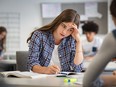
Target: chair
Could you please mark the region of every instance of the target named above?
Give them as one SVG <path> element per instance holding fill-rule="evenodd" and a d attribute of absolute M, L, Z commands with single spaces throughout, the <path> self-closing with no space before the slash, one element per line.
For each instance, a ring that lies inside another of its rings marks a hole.
<path fill-rule="evenodd" d="M 28 51 L 17 51 L 16 54 L 16 69 L 20 71 L 29 71 L 27 67 L 28 53 Z"/>

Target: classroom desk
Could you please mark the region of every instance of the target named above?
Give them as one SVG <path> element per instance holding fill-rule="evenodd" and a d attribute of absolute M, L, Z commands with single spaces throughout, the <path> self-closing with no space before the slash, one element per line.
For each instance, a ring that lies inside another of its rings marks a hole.
<path fill-rule="evenodd" d="M 82 87 L 82 85 L 72 83 L 68 83 L 64 82 L 65 77 L 60 77 L 52 76 L 49 76 L 45 77 L 36 79 L 24 78 L 4 78 L 5 82 L 7 82 L 8 85 L 10 85 L 10 87 Z M 104 74 L 107 75 L 105 74 L 109 75 L 113 72 L 106 72 L 108 73 L 104 72 L 106 73 L 102 73 L 103 76 Z M 78 76 L 77 80 L 81 79 L 79 77 Z M 78 75 L 75 75 L 76 78 Z M 115 87 L 116 87 L 116 86 L 112 86 Z"/>
<path fill-rule="evenodd" d="M 116 61 L 112 61 L 108 63 L 104 70 L 104 71 L 108 72 L 111 71 L 109 72 L 116 70 Z M 91 62 L 92 61 L 84 61 L 84 69 L 86 70 Z"/>
<path fill-rule="evenodd" d="M 47 76 L 47 77 L 36 79 L 22 78 L 6 78 L 4 79 L 6 83 L 7 81 L 8 85 L 12 85 L 18 87 L 81 87 L 83 86 L 72 83 L 68 83 L 64 82 L 64 78 L 66 77 L 61 77 L 51 76 Z"/>
<path fill-rule="evenodd" d="M 68 83 L 64 82 L 64 77 L 49 76 L 45 77 L 37 79 L 22 78 L 5 78 L 4 81 L 5 79 L 5 83 L 6 81 L 9 86 L 7 87 L 11 86 L 9 87 L 82 87 L 82 85 L 72 83 Z M 112 86 L 112 87 L 116 87 L 116 86 Z M 110 73 L 112 72 L 107 72 Z"/>
<path fill-rule="evenodd" d="M 64 78 L 62 77 L 50 76 L 45 77 L 36 79 L 22 78 L 6 78 L 4 79 L 6 83 L 7 81 L 8 85 L 12 85 L 14 87 L 82 87 L 82 85 L 72 83 L 68 83 L 64 82 Z M 105 72 L 101 75 L 106 74 L 111 74 L 111 72 Z M 113 65 L 111 64 L 113 63 L 109 64 L 109 65 Z"/>

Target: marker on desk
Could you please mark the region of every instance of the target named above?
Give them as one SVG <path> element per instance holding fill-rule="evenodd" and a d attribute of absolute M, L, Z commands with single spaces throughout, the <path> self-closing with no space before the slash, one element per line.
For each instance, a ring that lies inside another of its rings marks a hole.
<path fill-rule="evenodd" d="M 77 79 L 75 78 L 66 78 L 65 77 L 64 82 L 68 83 L 72 83 L 77 82 Z"/>

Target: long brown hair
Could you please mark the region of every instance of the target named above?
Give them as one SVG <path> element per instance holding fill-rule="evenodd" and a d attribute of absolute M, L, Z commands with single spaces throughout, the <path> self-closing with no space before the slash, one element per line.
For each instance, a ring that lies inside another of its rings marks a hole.
<path fill-rule="evenodd" d="M 44 31 L 45 31 L 49 30 L 53 32 L 56 28 L 57 29 L 58 26 L 63 22 L 74 22 L 77 26 L 78 27 L 79 27 L 80 19 L 80 15 L 77 13 L 78 12 L 72 9 L 67 9 L 65 10 L 59 15 L 50 23 L 49 24 L 42 27 L 32 32 L 30 37 L 27 39 L 27 44 L 28 42 L 31 38 L 34 32 L 39 30 Z"/>
<path fill-rule="evenodd" d="M 2 39 L 1 40 L 1 45 L 2 49 L 5 49 L 5 45 L 4 45 L 6 41 L 6 36 Z M 5 27 L 1 26 L 0 27 L 0 35 L 2 32 L 6 32 L 7 34 L 7 31 Z"/>

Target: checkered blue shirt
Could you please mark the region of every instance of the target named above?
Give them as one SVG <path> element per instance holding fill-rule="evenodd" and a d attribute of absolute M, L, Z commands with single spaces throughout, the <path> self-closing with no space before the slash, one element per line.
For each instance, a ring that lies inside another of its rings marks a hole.
<path fill-rule="evenodd" d="M 33 69 L 31 68 L 35 65 L 45 66 L 47 67 L 50 63 L 52 57 L 52 53 L 55 45 L 54 42 L 54 40 L 52 32 L 48 31 L 35 31 L 32 36 L 29 44 L 29 49 L 28 64 L 29 69 Z M 69 36 L 65 38 L 64 38 L 60 44 L 58 48 L 58 54 L 60 62 L 62 72 L 63 71 L 67 71 L 71 72 L 69 71 L 80 72 L 82 69 L 82 63 L 79 65 L 75 65 L 73 61 L 74 61 L 75 53 L 76 46 L 75 41 L 72 37 L 73 36 Z"/>

